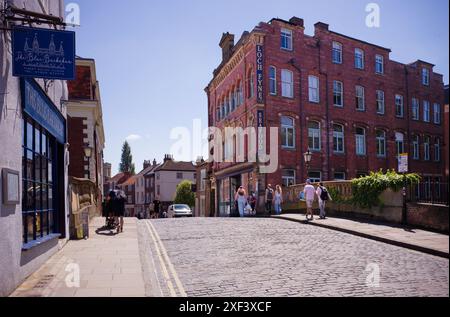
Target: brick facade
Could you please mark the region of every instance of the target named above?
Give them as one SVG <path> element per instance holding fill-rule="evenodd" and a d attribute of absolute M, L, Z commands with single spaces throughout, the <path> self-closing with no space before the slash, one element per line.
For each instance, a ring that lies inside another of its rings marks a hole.
<path fill-rule="evenodd" d="M 70 157 L 69 171 L 69 175 L 73 177 L 80 178 L 85 178 L 88 164 L 85 160 L 84 151 L 83 149 L 86 145 L 84 141 L 88 136 L 85 132 L 88 126 L 85 123 L 86 118 L 76 118 L 68 117 L 68 125 L 71 129 L 68 129 L 68 137 Z"/>
<path fill-rule="evenodd" d="M 419 60 L 411 64 L 403 64 L 389 59 L 391 50 L 330 31 L 326 23 L 316 22 L 314 36 L 309 36 L 304 33 L 303 19 L 294 18 L 289 21 L 274 19 L 267 23 L 261 23 L 250 33 L 246 32 L 234 46 L 234 37 L 227 33 L 221 40 L 224 60 L 214 72 L 214 78 L 206 89 L 208 97 L 208 119 L 210 125 L 222 129 L 226 127 L 256 127 L 257 110 L 264 110 L 266 127 L 280 127 L 282 115 L 295 121 L 295 140 L 293 148 L 283 148 L 280 134 L 278 153 L 279 165 L 276 173 L 259 176 L 254 165 L 242 163 L 213 163 L 214 172 L 220 180 L 243 172 L 236 183 L 245 185 L 249 191 L 264 188 L 267 183 L 282 184 L 282 171 L 295 170 L 295 183 L 302 183 L 308 177 L 303 156 L 309 147 L 308 136 L 308 125 L 313 122 L 320 124 L 320 149 L 313 152 L 310 171 L 321 172 L 321 180 L 333 180 L 339 174 L 349 179 L 381 169 L 397 169 L 397 147 L 396 136 L 403 135 L 404 152 L 413 153 L 413 138 L 419 136 L 420 148 L 420 157 L 417 161 L 410 156 L 410 171 L 439 178 L 444 175 L 444 158 L 435 163 L 434 145 L 439 140 L 442 154 L 444 133 L 443 125 L 444 99 L 443 76 L 433 72 L 433 65 Z M 242 88 L 242 104 L 229 114 L 218 119 L 218 112 L 234 90 L 238 94 Z M 258 102 L 257 63 L 257 45 L 261 45 L 264 53 L 263 68 L 263 100 Z M 282 70 L 289 70 L 293 76 L 293 98 L 282 96 Z M 334 125 L 339 125 L 344 131 L 344 150 L 341 154 L 334 151 Z M 310 102 L 309 76 L 319 78 L 318 102 Z M 365 131 L 365 155 L 356 155 L 356 129 Z M 343 84 L 343 107 L 334 106 L 334 80 Z M 287 50 L 280 47 L 282 29 L 292 33 L 292 50 Z M 356 110 L 356 86 L 364 87 L 365 111 Z M 386 150 L 384 156 L 377 156 L 377 133 L 385 133 Z M 339 43 L 342 48 L 341 63 L 335 63 L 332 58 L 333 42 Z M 420 105 L 420 120 L 412 120 L 412 98 L 418 98 Z M 360 69 L 355 68 L 355 48 L 364 52 L 364 68 Z M 271 95 L 269 66 L 276 68 L 276 93 Z M 377 91 L 384 92 L 384 114 L 377 114 Z M 398 116 L 396 112 L 396 95 L 403 97 L 403 117 Z M 441 108 L 438 123 L 434 123 L 433 112 L 435 102 Z M 424 122 L 424 101 L 428 101 L 430 122 Z M 426 161 L 424 155 L 425 149 L 424 142 L 429 137 L 430 159 Z M 422 84 L 422 69 L 429 71 L 429 85 Z M 375 67 L 376 58 L 382 58 L 383 72 L 377 73 Z"/>

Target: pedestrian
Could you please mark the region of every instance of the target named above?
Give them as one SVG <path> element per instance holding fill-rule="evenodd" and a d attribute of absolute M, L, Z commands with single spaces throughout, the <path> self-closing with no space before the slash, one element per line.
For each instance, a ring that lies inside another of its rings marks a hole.
<path fill-rule="evenodd" d="M 283 195 L 281 186 L 277 184 L 275 192 L 274 201 L 275 211 L 276 215 L 280 215 L 282 211 L 282 207 L 283 199 L 282 195 Z"/>
<path fill-rule="evenodd" d="M 326 205 L 327 201 L 332 201 L 332 198 L 328 190 L 324 185 L 321 181 L 316 191 L 317 196 L 319 200 L 320 214 L 320 219 L 326 219 Z"/>
<path fill-rule="evenodd" d="M 315 200 L 316 190 L 312 184 L 312 182 L 309 178 L 306 183 L 306 185 L 303 192 L 304 192 L 304 196 L 306 203 L 307 210 L 306 215 L 306 219 L 311 221 L 314 220 L 313 208 L 313 204 Z M 309 220 L 308 215 L 312 216 Z"/>
<path fill-rule="evenodd" d="M 235 201 L 237 201 L 239 213 L 240 217 L 244 217 L 245 208 L 247 203 L 246 191 L 245 190 L 243 187 L 244 186 L 240 186 L 235 195 Z"/>
<path fill-rule="evenodd" d="M 272 212 L 272 208 L 274 196 L 274 191 L 272 188 L 271 184 L 268 184 L 265 194 L 265 202 L 266 210 L 270 216 Z"/>
<path fill-rule="evenodd" d="M 116 186 L 114 192 L 114 196 L 113 200 L 115 221 L 117 228 L 117 233 L 123 232 L 124 221 L 125 209 L 125 204 L 127 200 L 127 196 L 123 190 L 121 190 L 119 186 Z"/>
<path fill-rule="evenodd" d="M 252 210 L 251 211 L 252 216 L 255 212 L 256 210 L 256 196 L 255 192 L 251 192 L 251 194 L 248 199 L 248 202 L 251 207 Z"/>
<path fill-rule="evenodd" d="M 153 201 L 153 218 L 156 219 L 159 217 L 160 217 L 161 201 L 160 203 L 159 197 L 155 197 L 157 198 Z"/>

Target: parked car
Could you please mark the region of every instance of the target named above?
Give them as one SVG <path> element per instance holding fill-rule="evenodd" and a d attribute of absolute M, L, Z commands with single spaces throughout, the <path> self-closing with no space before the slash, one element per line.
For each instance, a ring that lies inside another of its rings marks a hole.
<path fill-rule="evenodd" d="M 169 206 L 168 211 L 168 213 L 170 218 L 187 217 L 192 217 L 193 215 L 191 208 L 187 205 L 181 204 L 176 204 Z"/>

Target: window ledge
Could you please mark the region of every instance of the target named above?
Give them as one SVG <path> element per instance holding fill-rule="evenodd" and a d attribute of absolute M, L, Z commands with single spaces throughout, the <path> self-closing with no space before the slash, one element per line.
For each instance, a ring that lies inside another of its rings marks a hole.
<path fill-rule="evenodd" d="M 36 247 L 53 240 L 58 239 L 60 238 L 61 234 L 51 234 L 43 238 L 41 238 L 23 245 L 22 247 L 22 251 L 28 251 Z"/>

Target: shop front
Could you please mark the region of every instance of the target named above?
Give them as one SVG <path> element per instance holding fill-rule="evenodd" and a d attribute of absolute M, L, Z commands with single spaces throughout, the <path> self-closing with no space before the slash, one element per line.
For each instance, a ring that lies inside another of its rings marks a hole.
<path fill-rule="evenodd" d="M 219 217 L 228 217 L 234 212 L 235 204 L 235 195 L 240 186 L 243 187 L 248 195 L 257 192 L 257 180 L 253 165 L 250 167 L 246 167 L 238 169 L 223 170 L 219 173 L 216 173 L 217 185 L 217 194 L 219 213 Z"/>

